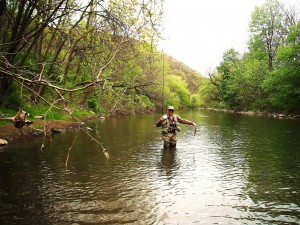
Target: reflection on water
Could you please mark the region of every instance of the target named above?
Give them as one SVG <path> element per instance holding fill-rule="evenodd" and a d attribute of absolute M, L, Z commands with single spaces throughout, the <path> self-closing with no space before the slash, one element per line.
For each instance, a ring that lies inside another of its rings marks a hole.
<path fill-rule="evenodd" d="M 0 150 L 0 224 L 300 224 L 300 196 L 299 192 L 300 182 L 300 121 L 290 121 L 259 117 L 253 117 L 200 110 L 179 113 L 185 118 L 191 119 L 199 125 L 197 135 L 193 137 L 191 127 L 182 125 L 182 131 L 178 136 L 178 143 L 176 148 L 163 149 L 159 130 L 154 125 L 159 115 L 143 115 L 108 119 L 89 124 L 91 126 L 98 129 L 101 141 L 110 154 L 110 160 L 106 161 L 100 147 L 83 133 L 71 133 L 55 136 L 52 142 L 47 144 L 43 152 L 39 151 L 42 140 L 38 139 L 25 143 L 15 144 Z M 68 164 L 68 171 L 64 170 L 68 150 L 76 134 L 77 136 Z M 90 133 L 96 137 L 96 131 Z"/>
<path fill-rule="evenodd" d="M 166 177 L 172 178 L 178 169 L 179 165 L 176 161 L 176 147 L 169 147 L 171 148 L 166 148 L 162 149 L 161 157 L 161 161 L 159 161 L 158 166 L 159 167 L 161 167 L 162 174 L 161 172 L 162 177 L 165 174 Z"/>

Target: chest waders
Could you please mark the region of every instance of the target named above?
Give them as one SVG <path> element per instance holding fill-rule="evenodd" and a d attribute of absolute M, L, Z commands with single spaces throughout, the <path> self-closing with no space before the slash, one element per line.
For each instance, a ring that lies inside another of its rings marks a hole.
<path fill-rule="evenodd" d="M 181 132 L 180 131 L 180 127 L 179 129 L 177 117 L 176 115 L 173 115 L 173 119 L 170 124 L 170 121 L 167 115 L 162 116 L 165 118 L 162 127 L 162 135 L 165 135 L 169 133 L 175 133 L 175 131 Z"/>

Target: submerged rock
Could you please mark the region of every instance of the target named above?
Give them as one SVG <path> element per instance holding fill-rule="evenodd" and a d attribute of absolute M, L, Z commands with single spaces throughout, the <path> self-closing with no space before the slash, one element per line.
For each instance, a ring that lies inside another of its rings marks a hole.
<path fill-rule="evenodd" d="M 65 129 L 60 129 L 52 128 L 51 131 L 52 134 L 56 134 L 65 133 Z"/>

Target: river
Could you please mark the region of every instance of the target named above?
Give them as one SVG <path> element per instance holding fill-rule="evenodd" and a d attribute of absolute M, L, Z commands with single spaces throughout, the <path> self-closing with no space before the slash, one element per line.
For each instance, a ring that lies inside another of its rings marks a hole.
<path fill-rule="evenodd" d="M 53 136 L 52 141 L 45 141 L 45 148 L 41 151 L 42 137 L 20 143 L 12 144 L 0 150 L 0 224 L 56 224 L 60 225 L 113 224 L 284 224 L 300 224 L 300 121 L 241 115 L 203 110 L 179 111 L 181 117 L 195 121 L 198 126 L 197 135 L 193 136 L 192 127 L 181 124 L 182 131 L 177 135 L 178 141 L 176 149 L 163 149 L 160 137 L 160 129 L 154 126 L 159 117 L 158 113 L 109 118 L 89 123 L 94 129 L 90 134 L 98 139 L 109 152 L 110 159 L 106 160 L 99 145 L 83 132 L 67 133 Z M 76 140 L 71 150 L 67 169 L 65 165 L 67 153 L 76 135 Z"/>

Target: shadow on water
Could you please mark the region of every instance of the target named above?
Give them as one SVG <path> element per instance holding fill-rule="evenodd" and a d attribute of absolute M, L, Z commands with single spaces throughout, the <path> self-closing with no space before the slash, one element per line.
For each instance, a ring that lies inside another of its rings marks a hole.
<path fill-rule="evenodd" d="M 161 151 L 161 160 L 158 165 L 161 170 L 162 173 L 165 173 L 165 175 L 167 179 L 170 179 L 176 175 L 176 171 L 178 170 L 179 164 L 176 160 L 176 147 L 163 147 Z"/>
<path fill-rule="evenodd" d="M 54 136 L 53 141 L 45 146 L 44 152 L 39 151 L 42 141 L 38 139 L 12 145 L 0 151 L 0 224 L 213 224 L 298 224 L 300 219 L 300 174 L 300 121 L 291 121 L 260 117 L 253 117 L 201 110 L 179 112 L 180 116 L 195 121 L 198 125 L 197 135 L 193 136 L 191 127 L 182 125 L 179 133 L 177 147 L 164 149 L 160 137 L 160 130 L 154 126 L 159 116 L 155 114 L 112 118 L 93 122 L 88 125 L 95 129 L 90 133 L 99 140 L 110 153 L 110 160 L 106 160 L 100 147 L 83 133 L 71 133 Z M 69 159 L 67 174 L 65 168 L 65 162 L 68 150 L 74 139 L 74 135 L 78 135 Z"/>

